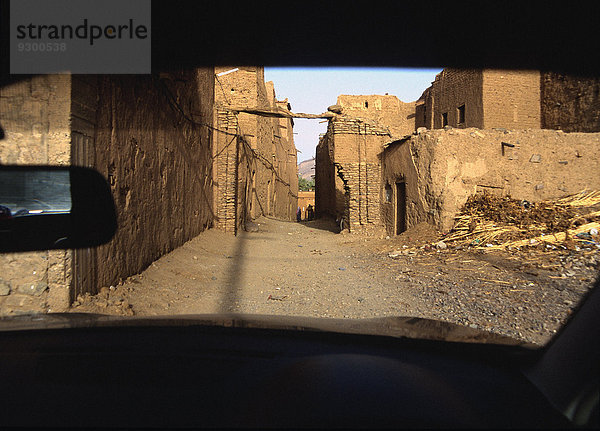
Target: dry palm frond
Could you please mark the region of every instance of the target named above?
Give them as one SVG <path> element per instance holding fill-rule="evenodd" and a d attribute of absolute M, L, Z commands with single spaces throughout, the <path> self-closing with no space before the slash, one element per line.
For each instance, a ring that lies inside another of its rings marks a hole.
<path fill-rule="evenodd" d="M 567 238 L 567 234 L 564 232 L 560 232 L 554 234 L 546 235 L 528 239 L 508 242 L 500 245 L 494 246 L 491 248 L 502 248 L 510 246 L 513 247 L 520 247 L 534 243 L 539 243 L 558 244 L 564 242 Z M 594 223 L 589 223 L 568 231 L 568 236 L 579 241 L 586 241 L 585 239 L 573 238 L 578 234 L 588 232 L 593 228 L 600 229 L 600 223 Z"/>
<path fill-rule="evenodd" d="M 472 196 L 465 205 L 461 214 L 455 218 L 455 225 L 443 241 L 483 246 L 488 246 L 489 242 L 504 243 L 500 247 L 507 245 L 515 246 L 528 244 L 534 239 L 533 243 L 545 242 L 555 244 L 597 226 L 596 218 L 600 217 L 600 211 L 582 212 L 585 208 L 590 208 L 600 203 L 600 191 L 585 191 L 554 201 L 546 201 L 530 204 L 526 209 L 520 201 L 505 197 L 499 197 L 486 194 Z M 577 227 L 578 223 L 588 223 Z"/>
<path fill-rule="evenodd" d="M 555 202 L 555 205 L 565 206 L 580 207 L 590 207 L 595 205 L 600 204 L 600 191 L 586 191 L 584 190 L 574 195 L 568 196 L 564 198 L 560 199 Z"/>

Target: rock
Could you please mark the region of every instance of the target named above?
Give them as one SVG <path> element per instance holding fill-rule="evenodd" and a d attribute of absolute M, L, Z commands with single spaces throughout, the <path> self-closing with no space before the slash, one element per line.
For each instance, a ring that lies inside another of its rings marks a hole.
<path fill-rule="evenodd" d="M 9 294 L 11 290 L 10 282 L 3 280 L 0 279 L 0 296 L 4 296 L 9 295 Z"/>
<path fill-rule="evenodd" d="M 421 127 L 417 128 L 417 134 L 421 134 L 426 132 L 427 130 L 428 129 L 424 127 Z"/>
<path fill-rule="evenodd" d="M 529 162 L 534 163 L 540 163 L 541 161 L 541 155 L 539 154 L 533 154 L 530 159 Z"/>
<path fill-rule="evenodd" d="M 436 248 L 442 250 L 443 250 L 447 249 L 447 245 L 443 241 L 439 241 L 439 242 L 435 244 Z"/>
<path fill-rule="evenodd" d="M 328 111 L 338 114 L 341 114 L 343 111 L 343 107 L 340 105 L 339 105 L 335 104 L 337 105 L 332 105 L 327 108 Z"/>
<path fill-rule="evenodd" d="M 247 221 L 245 225 L 245 230 L 248 232 L 257 232 L 259 231 L 259 227 L 258 224 L 250 221 Z"/>
<path fill-rule="evenodd" d="M 47 283 L 42 281 L 37 282 L 33 282 L 24 284 L 18 286 L 16 290 L 20 293 L 36 296 L 40 296 L 48 287 Z"/>
<path fill-rule="evenodd" d="M 108 299 L 110 292 L 110 288 L 104 287 L 100 289 L 99 295 L 102 297 L 106 299 Z"/>

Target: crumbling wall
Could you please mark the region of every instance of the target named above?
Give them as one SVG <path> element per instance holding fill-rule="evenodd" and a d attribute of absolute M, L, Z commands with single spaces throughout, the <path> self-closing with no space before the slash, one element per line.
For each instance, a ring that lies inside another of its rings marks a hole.
<path fill-rule="evenodd" d="M 316 148 L 315 161 L 315 213 L 317 217 L 327 217 L 336 218 L 337 214 L 336 201 L 336 193 L 344 194 L 343 188 L 339 191 L 336 187 L 336 175 L 334 163 L 334 152 L 332 135 L 329 131 L 333 127 L 330 121 L 328 125 L 328 133 L 321 137 Z"/>
<path fill-rule="evenodd" d="M 399 178 L 404 178 L 406 182 L 407 228 L 425 220 L 443 231 L 451 228 L 455 216 L 471 194 L 484 191 L 531 201 L 560 198 L 587 189 L 600 189 L 600 178 L 597 174 L 597 167 L 600 162 L 600 133 L 564 133 L 560 131 L 540 130 L 483 130 L 471 128 L 426 131 L 390 145 L 383 154 L 382 193 L 386 184 L 392 184 Z M 394 226 L 389 206 L 384 203 L 382 210 L 387 231 L 392 232 Z"/>
<path fill-rule="evenodd" d="M 380 186 L 381 170 L 380 159 L 384 143 L 390 139 L 390 135 L 388 131 L 373 123 L 363 121 L 343 115 L 330 120 L 327 135 L 328 154 L 324 153 L 324 145 L 317 153 L 317 171 L 321 171 L 319 164 L 321 160 L 325 161 L 328 172 L 320 173 L 316 180 L 320 181 L 325 180 L 325 184 L 318 182 L 315 187 L 319 196 L 321 186 L 329 189 L 317 198 L 317 208 L 321 203 L 324 197 L 331 199 L 336 203 L 334 210 L 331 203 L 323 202 L 325 212 L 336 217 L 342 216 L 351 232 L 372 233 L 377 233 L 382 227 L 380 216 Z M 331 181 L 331 164 L 335 169 L 335 180 L 333 191 Z M 329 156 L 332 164 L 327 163 L 326 156 Z"/>
<path fill-rule="evenodd" d="M 344 115 L 370 121 L 385 127 L 391 132 L 392 136 L 399 137 L 412 133 L 415 129 L 415 102 L 406 103 L 401 101 L 394 95 L 340 95 L 337 100 L 337 104 L 342 106 Z"/>
<path fill-rule="evenodd" d="M 568 132 L 600 132 L 600 78 L 594 77 L 572 76 L 554 72 L 543 72 L 541 78 L 541 105 L 542 129 L 558 129 Z"/>
<path fill-rule="evenodd" d="M 71 160 L 70 100 L 71 96 L 71 75 L 56 75 L 36 76 L 0 88 L 0 122 L 5 134 L 4 139 L 0 141 L 0 164 L 13 164 L 68 165 Z M 50 311 L 64 311 L 69 304 L 69 287 L 71 283 L 71 250 L 50 251 L 0 254 L 0 315 Z"/>

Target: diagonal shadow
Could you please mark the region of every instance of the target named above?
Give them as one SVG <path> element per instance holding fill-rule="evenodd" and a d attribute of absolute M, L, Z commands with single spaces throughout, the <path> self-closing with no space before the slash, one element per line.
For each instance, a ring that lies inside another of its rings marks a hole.
<path fill-rule="evenodd" d="M 246 230 L 240 229 L 236 237 L 235 245 L 230 256 L 231 261 L 224 285 L 221 290 L 221 297 L 219 311 L 226 314 L 236 312 L 236 303 L 239 298 L 242 287 L 243 274 L 244 270 L 247 245 L 248 238 Z"/>

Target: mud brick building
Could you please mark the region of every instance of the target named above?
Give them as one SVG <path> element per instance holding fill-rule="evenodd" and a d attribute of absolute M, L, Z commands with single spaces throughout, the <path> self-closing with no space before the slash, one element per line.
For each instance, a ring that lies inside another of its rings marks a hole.
<path fill-rule="evenodd" d="M 318 214 L 344 219 L 351 232 L 364 232 L 394 235 L 424 220 L 444 231 L 452 226 L 454 216 L 471 194 L 484 191 L 534 201 L 565 196 L 586 189 L 600 189 L 600 177 L 596 173 L 600 160 L 599 134 L 600 128 L 600 80 L 534 71 L 444 69 L 416 103 L 403 103 L 393 96 L 338 96 L 338 114 L 330 120 L 327 133 L 319 140 L 316 155 L 316 201 Z M 551 131 L 543 128 L 564 130 Z"/>
<path fill-rule="evenodd" d="M 540 71 L 519 71 L 482 69 L 474 70 L 453 69 L 449 68 L 437 75 L 431 87 L 427 89 L 416 103 L 415 120 L 415 130 L 420 127 L 431 129 L 438 129 L 448 125 L 455 128 L 475 127 L 485 129 L 498 127 L 515 129 L 534 128 L 541 128 L 540 91 Z"/>
<path fill-rule="evenodd" d="M 337 99 L 337 103 L 342 109 L 344 114 L 355 118 L 364 120 L 387 127 L 391 135 L 399 137 L 412 133 L 415 129 L 415 110 L 416 102 L 405 103 L 400 101 L 395 95 L 340 95 Z"/>
<path fill-rule="evenodd" d="M 453 226 L 454 218 L 468 197 L 476 193 L 486 192 L 535 202 L 543 200 L 559 198 L 585 190 L 600 190 L 600 177 L 597 172 L 600 161 L 600 133 L 565 133 L 561 131 L 536 129 L 506 130 L 468 128 L 444 130 L 421 130 L 415 134 L 387 144 L 382 156 L 382 197 L 381 220 L 387 235 L 395 235 L 421 222 L 427 222 L 442 231 L 447 231 Z"/>
<path fill-rule="evenodd" d="M 498 128 L 513 129 L 558 129 L 568 132 L 600 132 L 600 78 L 570 76 L 559 73 L 521 70 L 457 69 L 447 68 L 437 75 L 432 84 L 415 103 L 415 130 L 421 127 L 437 129 L 449 126 L 456 128 L 476 127 L 482 129 Z"/>
<path fill-rule="evenodd" d="M 392 138 L 388 129 L 373 123 L 343 115 L 339 115 L 329 121 L 327 133 L 322 137 L 316 149 L 315 192 L 315 199 L 317 215 L 344 219 L 344 226 L 349 227 L 351 231 L 370 232 L 380 225 L 380 203 L 381 157 L 384 144 Z"/>
<path fill-rule="evenodd" d="M 271 111 L 277 108 L 290 110 L 289 102 L 276 100 L 273 84 L 264 82 L 264 69 L 260 67 L 217 67 L 215 71 L 215 129 L 227 132 L 213 134 L 213 173 L 215 212 L 215 227 L 227 231 L 236 233 L 248 221 L 261 215 L 273 216 L 284 220 L 294 220 L 297 202 L 296 150 L 293 141 L 293 119 L 263 116 L 239 111 L 243 109 L 256 109 Z"/>
<path fill-rule="evenodd" d="M 308 215 L 307 212 L 308 205 L 311 205 L 314 209 L 315 205 L 315 191 L 299 191 L 298 196 L 298 208 L 300 208 L 301 215 L 301 220 L 306 220 Z"/>
<path fill-rule="evenodd" d="M 63 311 L 79 293 L 96 293 L 98 286 L 109 286 L 128 276 L 139 272 L 157 258 L 187 241 L 211 225 L 213 219 L 211 173 L 211 130 L 213 107 L 214 72 L 212 68 L 187 71 L 173 71 L 150 76 L 106 75 L 57 75 L 37 76 L 3 87 L 0 91 L 0 121 L 6 135 L 0 146 L 0 164 L 72 164 L 95 168 L 108 180 L 116 203 L 119 230 L 108 244 L 92 249 L 6 254 L 0 256 L 0 266 L 3 270 L 0 309 L 2 313 L 41 311 Z"/>

